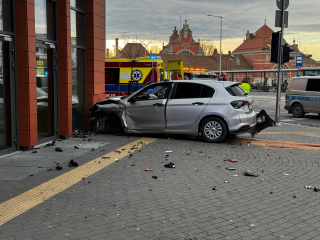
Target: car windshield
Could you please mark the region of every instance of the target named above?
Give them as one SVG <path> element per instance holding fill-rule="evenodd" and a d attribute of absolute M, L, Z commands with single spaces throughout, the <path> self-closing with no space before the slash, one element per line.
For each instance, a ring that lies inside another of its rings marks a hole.
<path fill-rule="evenodd" d="M 249 95 L 240 87 L 238 86 L 240 85 L 232 85 L 226 88 L 226 90 L 231 94 L 229 95 L 236 96 L 244 96 Z"/>

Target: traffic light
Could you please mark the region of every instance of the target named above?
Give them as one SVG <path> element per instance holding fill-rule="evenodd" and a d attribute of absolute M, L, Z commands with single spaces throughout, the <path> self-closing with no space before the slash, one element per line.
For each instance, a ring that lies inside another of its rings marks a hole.
<path fill-rule="evenodd" d="M 290 52 L 293 52 L 294 50 L 294 48 L 292 48 L 287 44 L 286 43 L 283 47 L 283 59 L 282 63 L 285 63 L 290 61 L 290 59 L 293 59 L 293 56 L 290 56 Z"/>
<path fill-rule="evenodd" d="M 272 33 L 271 51 L 271 60 L 269 61 L 276 63 L 280 62 L 279 61 L 278 56 L 279 40 L 280 36 L 280 32 L 274 32 L 276 33 Z"/>

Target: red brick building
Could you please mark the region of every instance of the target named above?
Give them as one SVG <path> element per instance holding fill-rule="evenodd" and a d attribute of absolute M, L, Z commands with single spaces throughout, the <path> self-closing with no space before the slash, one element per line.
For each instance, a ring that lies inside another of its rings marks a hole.
<path fill-rule="evenodd" d="M 192 36 L 192 32 L 190 29 L 186 19 L 184 24 L 182 29 L 178 32 L 175 27 L 173 31 L 173 33 L 170 37 L 169 43 L 165 46 L 163 46 L 163 48 L 160 52 L 160 54 L 170 54 L 189 55 L 199 55 L 203 56 L 204 54 L 203 50 L 200 46 L 200 42 L 195 42 Z"/>
<path fill-rule="evenodd" d="M 235 49 L 232 53 L 233 56 L 237 57 L 241 56 L 251 65 L 254 70 L 277 69 L 278 65 L 274 63 L 270 62 L 271 52 L 271 44 L 272 34 L 274 31 L 265 24 L 254 33 L 250 33 L 248 30 L 245 37 L 245 39 L 242 44 Z M 295 57 L 296 56 L 304 55 L 304 66 L 316 66 L 316 61 L 311 58 L 310 56 L 306 55 L 299 51 L 298 45 L 293 41 L 291 47 L 296 50 L 290 54 L 294 58 L 282 66 L 286 69 L 292 69 L 296 68 Z M 270 86 L 276 79 L 276 73 L 268 73 L 264 76 L 260 73 L 256 73 L 254 74 L 250 74 L 249 78 L 251 83 L 255 81 L 257 82 L 266 81 Z M 296 72 L 289 72 L 288 74 L 284 72 L 284 80 L 287 81 L 288 79 L 296 74 Z"/>

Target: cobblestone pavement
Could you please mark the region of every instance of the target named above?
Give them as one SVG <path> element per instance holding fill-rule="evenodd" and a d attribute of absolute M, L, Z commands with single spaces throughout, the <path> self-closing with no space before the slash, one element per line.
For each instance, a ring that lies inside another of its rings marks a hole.
<path fill-rule="evenodd" d="M 3 223 L 0 227 L 0 239 L 117 239 L 236 239 L 317 239 L 320 234 L 320 210 L 319 206 L 320 191 L 319 146 L 320 128 L 288 125 L 282 125 L 274 128 L 270 128 L 255 137 L 256 142 L 268 141 L 266 144 L 258 145 L 246 135 L 220 144 L 209 144 L 196 139 L 169 137 L 159 137 L 148 145 L 143 144 L 141 148 L 133 149 L 121 158 L 122 146 L 137 140 L 140 141 L 140 136 L 115 136 L 99 134 L 91 137 L 94 150 L 87 146 L 87 151 L 82 150 L 82 155 L 73 153 L 79 149 L 62 152 L 60 159 L 58 153 L 54 153 L 54 159 L 46 160 L 46 165 L 29 176 L 17 177 L 10 180 L 0 180 L 0 221 L 5 211 L 1 206 L 15 197 L 18 199 L 21 194 L 40 185 L 77 168 L 68 168 L 68 162 L 72 157 L 79 165 L 78 169 L 93 160 L 108 161 L 107 157 L 101 158 L 104 154 L 113 153 L 111 164 L 63 190 L 55 192 L 53 196 L 14 218 Z M 30 150 L 0 159 L 0 166 L 4 161 L 8 165 L 23 156 L 33 156 Z M 44 157 L 53 156 L 54 147 L 40 147 L 35 155 Z M 61 148 L 78 144 L 77 139 L 70 138 L 61 142 Z M 312 144 L 312 149 L 306 149 L 303 144 L 294 144 L 292 148 L 282 145 L 283 141 L 297 143 Z M 165 168 L 164 164 L 172 161 L 176 168 Z M 55 170 L 55 165 L 59 159 L 62 170 Z M 54 191 L 49 187 L 38 193 L 40 198 L 45 191 Z M 252 171 L 257 177 L 243 174 L 248 170 Z M 224 161 L 235 158 L 237 162 Z M 144 171 L 150 168 L 154 171 Z M 31 198 L 30 202 L 37 201 Z"/>

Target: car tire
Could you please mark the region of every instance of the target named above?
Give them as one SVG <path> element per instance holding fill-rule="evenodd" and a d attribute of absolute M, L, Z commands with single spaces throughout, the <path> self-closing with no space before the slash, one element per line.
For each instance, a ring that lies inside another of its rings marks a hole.
<path fill-rule="evenodd" d="M 201 137 L 206 141 L 209 142 L 217 143 L 221 142 L 225 140 L 228 134 L 228 129 L 225 122 L 219 118 L 215 117 L 211 117 L 206 119 L 201 123 L 200 128 Z"/>
<path fill-rule="evenodd" d="M 121 121 L 118 116 L 112 116 L 109 122 L 108 123 L 109 127 L 108 125 L 108 131 L 107 131 L 109 134 L 121 136 L 126 134 L 125 133 L 123 127 L 121 123 Z"/>
<path fill-rule="evenodd" d="M 303 108 L 301 104 L 300 103 L 296 103 L 291 107 L 291 111 L 294 117 L 299 118 L 303 117 L 305 114 L 303 110 Z"/>

